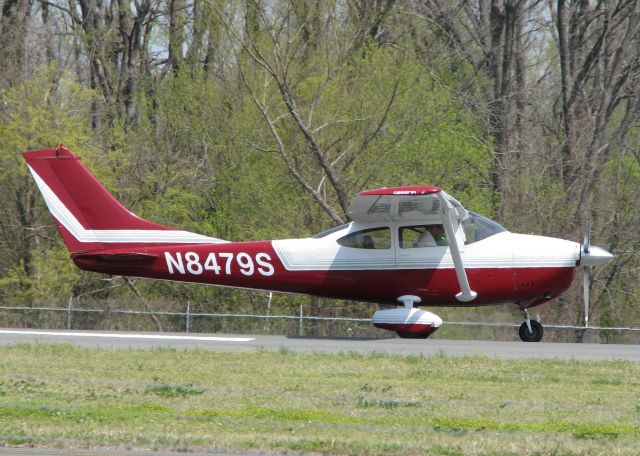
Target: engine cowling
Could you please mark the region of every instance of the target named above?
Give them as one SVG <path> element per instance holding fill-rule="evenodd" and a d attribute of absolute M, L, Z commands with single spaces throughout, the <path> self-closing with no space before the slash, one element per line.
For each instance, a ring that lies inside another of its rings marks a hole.
<path fill-rule="evenodd" d="M 407 338 L 426 338 L 438 329 L 442 324 L 442 319 L 434 313 L 415 308 L 395 308 L 375 312 L 373 316 L 373 325 L 379 328 L 387 330 L 396 331 L 400 337 Z"/>

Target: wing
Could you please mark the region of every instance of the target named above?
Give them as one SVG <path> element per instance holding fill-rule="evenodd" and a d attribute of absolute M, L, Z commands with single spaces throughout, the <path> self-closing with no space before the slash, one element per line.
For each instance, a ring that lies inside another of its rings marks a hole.
<path fill-rule="evenodd" d="M 347 213 L 352 220 L 358 222 L 406 222 L 443 223 L 444 207 L 443 202 L 447 202 L 453 210 L 451 214 L 455 222 L 465 219 L 468 215 L 466 209 L 454 198 L 438 187 L 424 186 L 410 186 L 378 189 L 361 192 L 354 200 L 348 209 Z"/>

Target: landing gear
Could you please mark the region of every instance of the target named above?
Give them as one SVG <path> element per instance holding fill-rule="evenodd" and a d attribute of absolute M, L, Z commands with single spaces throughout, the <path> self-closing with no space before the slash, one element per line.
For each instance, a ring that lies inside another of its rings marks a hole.
<path fill-rule="evenodd" d="M 540 342 L 543 336 L 544 330 L 542 325 L 538 321 L 530 319 L 529 314 L 527 309 L 524 309 L 525 322 L 523 322 L 519 329 L 519 336 L 523 342 Z"/>

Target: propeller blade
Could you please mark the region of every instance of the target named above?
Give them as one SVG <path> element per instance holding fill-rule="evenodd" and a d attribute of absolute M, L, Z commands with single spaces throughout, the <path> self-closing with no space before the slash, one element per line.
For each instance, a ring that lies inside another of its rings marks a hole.
<path fill-rule="evenodd" d="M 585 327 L 588 327 L 589 313 L 590 296 L 591 274 L 591 267 L 585 266 L 583 269 L 583 291 L 584 311 L 584 315 Z"/>
<path fill-rule="evenodd" d="M 583 253 L 587 254 L 590 252 L 590 248 L 591 226 L 591 220 L 589 220 L 585 229 L 583 240 L 583 244 L 582 247 Z"/>

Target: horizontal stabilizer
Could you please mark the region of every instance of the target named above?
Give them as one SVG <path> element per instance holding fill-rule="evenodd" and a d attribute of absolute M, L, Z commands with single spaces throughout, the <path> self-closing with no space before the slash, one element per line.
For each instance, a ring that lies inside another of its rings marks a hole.
<path fill-rule="evenodd" d="M 118 263 L 122 262 L 133 263 L 150 263 L 154 261 L 158 258 L 158 255 L 153 254 L 129 252 L 125 253 L 106 253 L 96 252 L 94 253 L 80 253 L 71 255 L 73 260 L 93 260 L 97 261 Z"/>

